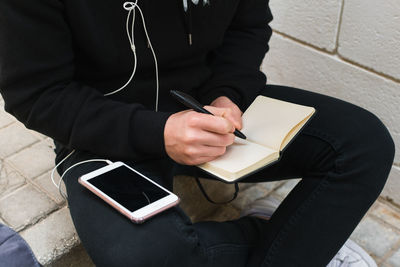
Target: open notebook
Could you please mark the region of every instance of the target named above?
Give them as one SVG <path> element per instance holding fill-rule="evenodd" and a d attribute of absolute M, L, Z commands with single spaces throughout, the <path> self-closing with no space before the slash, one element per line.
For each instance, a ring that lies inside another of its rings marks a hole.
<path fill-rule="evenodd" d="M 229 183 L 234 182 L 263 167 L 279 159 L 281 152 L 303 127 L 315 112 L 315 108 L 283 101 L 263 96 L 258 96 L 245 112 L 242 117 L 243 123 L 242 131 L 247 137 L 246 141 L 236 137 L 235 141 L 231 146 L 227 147 L 226 153 L 220 157 L 212 161 L 199 165 L 198 167 L 215 176 Z"/>

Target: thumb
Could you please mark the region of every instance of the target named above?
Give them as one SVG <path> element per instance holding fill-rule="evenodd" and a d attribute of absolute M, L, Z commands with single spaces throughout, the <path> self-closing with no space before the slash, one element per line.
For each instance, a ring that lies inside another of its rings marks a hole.
<path fill-rule="evenodd" d="M 213 115 L 226 118 L 228 119 L 231 115 L 231 109 L 227 108 L 223 108 L 211 106 L 204 106 L 204 108 L 213 114 Z"/>
<path fill-rule="evenodd" d="M 240 109 L 239 112 L 233 112 L 231 108 L 225 108 L 210 106 L 203 107 L 215 115 L 218 116 L 222 117 L 228 120 L 234 125 L 235 129 L 239 129 L 239 131 L 242 127 L 242 121 Z"/>

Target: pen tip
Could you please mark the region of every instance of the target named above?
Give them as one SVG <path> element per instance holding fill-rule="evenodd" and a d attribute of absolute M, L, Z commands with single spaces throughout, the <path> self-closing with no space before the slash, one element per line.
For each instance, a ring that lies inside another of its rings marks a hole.
<path fill-rule="evenodd" d="M 238 130 L 235 130 L 234 135 L 235 133 L 235 137 L 236 136 L 243 139 L 247 139 L 247 138 L 243 133 Z"/>

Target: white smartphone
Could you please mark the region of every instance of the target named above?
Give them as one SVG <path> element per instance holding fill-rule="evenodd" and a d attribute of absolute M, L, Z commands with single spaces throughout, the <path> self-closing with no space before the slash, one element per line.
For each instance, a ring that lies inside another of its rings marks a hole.
<path fill-rule="evenodd" d="M 116 162 L 96 170 L 84 175 L 79 178 L 80 183 L 128 218 L 133 222 L 138 223 L 142 223 L 151 217 L 161 212 L 178 204 L 180 200 L 176 195 L 156 183 L 136 170 L 121 162 Z"/>

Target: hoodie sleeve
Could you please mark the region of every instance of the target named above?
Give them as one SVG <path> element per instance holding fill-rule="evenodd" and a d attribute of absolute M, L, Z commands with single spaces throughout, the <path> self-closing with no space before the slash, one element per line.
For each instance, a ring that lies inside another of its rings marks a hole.
<path fill-rule="evenodd" d="M 165 123 L 170 114 L 146 110 L 141 104 L 128 104 L 106 98 L 97 90 L 74 80 L 74 56 L 69 28 L 64 18 L 62 1 L 48 0 L 35 1 L 31 4 L 22 0 L 1 0 L 0 5 L 0 91 L 5 101 L 5 109 L 28 127 L 51 137 L 67 147 L 91 152 L 100 156 L 122 159 L 149 158 L 166 156 L 163 135 Z"/>
<path fill-rule="evenodd" d="M 208 104 L 218 97 L 223 95 L 228 97 L 239 106 L 240 110 L 245 110 L 259 93 L 266 83 L 266 77 L 260 70 L 261 63 L 265 55 L 269 48 L 268 43 L 273 31 L 267 24 L 272 21 L 272 15 L 268 6 L 268 0 L 241 0 L 236 10 L 236 13 L 230 25 L 225 34 L 222 45 L 210 54 L 210 67 L 213 73 L 209 81 L 198 90 L 198 97 L 204 104 Z"/>

